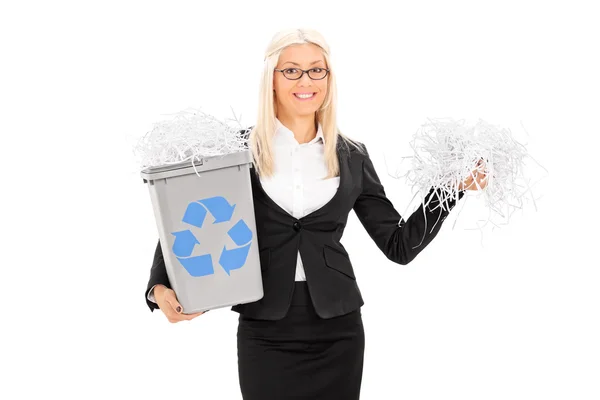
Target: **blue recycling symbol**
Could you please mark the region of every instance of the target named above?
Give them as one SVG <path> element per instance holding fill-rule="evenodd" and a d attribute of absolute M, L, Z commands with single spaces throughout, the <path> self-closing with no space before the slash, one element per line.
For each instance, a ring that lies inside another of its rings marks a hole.
<path fill-rule="evenodd" d="M 210 253 L 197 256 L 191 256 L 195 246 L 201 244 L 190 230 L 186 229 L 172 233 L 175 237 L 172 250 L 180 263 L 191 276 L 198 277 L 214 274 L 213 261 Z M 207 214 L 210 213 L 215 219 L 214 224 L 227 222 L 231 220 L 235 206 L 230 204 L 223 196 L 216 196 L 190 202 L 181 221 L 197 228 L 202 228 Z M 224 245 L 218 262 L 229 276 L 232 270 L 240 269 L 246 262 L 252 239 L 252 232 L 244 221 L 241 219 L 226 232 L 238 247 L 229 249 Z"/>

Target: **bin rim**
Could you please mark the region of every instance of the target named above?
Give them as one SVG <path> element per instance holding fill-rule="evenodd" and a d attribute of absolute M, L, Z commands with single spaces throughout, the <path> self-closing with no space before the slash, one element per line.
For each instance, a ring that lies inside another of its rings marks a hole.
<path fill-rule="evenodd" d="M 151 180 L 160 179 L 199 172 L 205 172 L 217 169 L 247 164 L 252 162 L 252 152 L 248 149 L 225 154 L 197 158 L 193 160 L 188 160 L 177 163 L 163 165 L 144 168 L 140 173 L 141 177 L 145 180 Z"/>

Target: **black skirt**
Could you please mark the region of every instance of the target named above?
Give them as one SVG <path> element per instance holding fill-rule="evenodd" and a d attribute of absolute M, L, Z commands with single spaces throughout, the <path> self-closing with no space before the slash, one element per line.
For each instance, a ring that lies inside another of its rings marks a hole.
<path fill-rule="evenodd" d="M 316 313 L 312 305 L 306 282 L 296 282 L 291 306 L 288 313 L 283 319 L 274 321 L 254 319 L 240 315 L 237 335 L 239 383 L 244 400 L 352 400 L 359 399 L 362 376 L 365 339 L 360 309 L 345 315 L 329 319 L 321 319 Z"/>

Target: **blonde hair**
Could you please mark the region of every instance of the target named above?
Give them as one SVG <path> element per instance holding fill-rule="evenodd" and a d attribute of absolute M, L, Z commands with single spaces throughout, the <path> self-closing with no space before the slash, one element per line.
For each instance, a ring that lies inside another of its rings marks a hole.
<path fill-rule="evenodd" d="M 249 135 L 249 143 L 253 156 L 253 163 L 257 173 L 268 177 L 272 176 L 274 167 L 272 148 L 272 138 L 275 133 L 276 127 L 275 102 L 273 84 L 274 69 L 278 63 L 281 52 L 287 47 L 291 45 L 311 43 L 317 45 L 322 51 L 326 64 L 329 69 L 327 93 L 322 105 L 316 113 L 316 122 L 321 124 L 324 137 L 324 155 L 328 170 L 327 179 L 339 175 L 339 165 L 336 148 L 337 148 L 338 136 L 342 136 L 346 141 L 354 145 L 362 152 L 357 143 L 341 133 L 337 126 L 336 118 L 337 96 L 336 76 L 335 71 L 331 64 L 329 47 L 320 33 L 311 29 L 292 29 L 278 32 L 274 35 L 265 52 L 264 67 L 260 84 L 257 120 Z"/>

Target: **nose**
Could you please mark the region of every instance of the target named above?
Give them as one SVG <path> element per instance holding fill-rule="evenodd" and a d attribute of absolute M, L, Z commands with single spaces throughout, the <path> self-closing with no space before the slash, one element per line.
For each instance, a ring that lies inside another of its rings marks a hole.
<path fill-rule="evenodd" d="M 312 81 L 308 75 L 308 72 L 305 72 L 299 80 L 298 79 L 299 84 L 305 85 L 308 84 L 308 86 L 312 86 Z"/>

